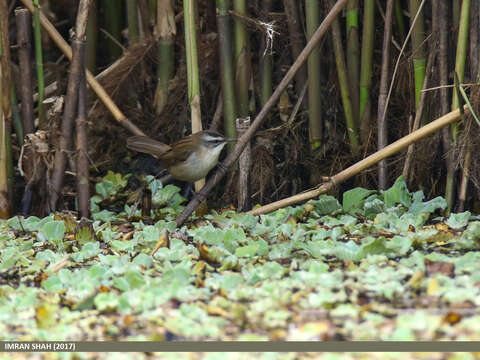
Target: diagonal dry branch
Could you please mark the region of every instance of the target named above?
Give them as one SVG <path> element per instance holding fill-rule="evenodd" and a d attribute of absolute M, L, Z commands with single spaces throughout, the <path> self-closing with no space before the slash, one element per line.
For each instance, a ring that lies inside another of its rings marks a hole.
<path fill-rule="evenodd" d="M 291 197 L 274 202 L 248 212 L 249 214 L 258 215 L 271 212 L 280 208 L 296 204 L 316 197 L 329 191 L 339 184 L 347 180 L 362 171 L 374 165 L 395 153 L 407 147 L 417 141 L 450 124 L 456 121 L 460 118 L 460 110 L 458 109 L 445 115 L 417 130 L 365 158 L 330 178 L 330 180 L 314 189 Z M 464 110 L 469 111 L 465 104 Z"/>

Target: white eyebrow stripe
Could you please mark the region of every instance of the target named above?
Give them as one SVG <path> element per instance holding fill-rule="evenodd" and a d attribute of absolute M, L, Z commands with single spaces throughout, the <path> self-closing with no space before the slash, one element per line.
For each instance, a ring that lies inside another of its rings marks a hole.
<path fill-rule="evenodd" d="M 212 136 L 207 134 L 207 136 L 205 138 L 206 141 L 222 141 L 225 139 L 221 136 Z"/>

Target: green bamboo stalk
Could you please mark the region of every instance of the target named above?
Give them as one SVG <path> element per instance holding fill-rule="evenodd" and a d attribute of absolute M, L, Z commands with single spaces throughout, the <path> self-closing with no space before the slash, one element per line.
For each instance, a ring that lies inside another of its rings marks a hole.
<path fill-rule="evenodd" d="M 183 0 L 184 10 L 185 42 L 186 52 L 187 68 L 188 90 L 188 96 L 190 104 L 192 124 L 192 133 L 198 132 L 202 130 L 200 99 L 200 87 L 198 61 L 198 53 L 196 35 L 195 12 L 196 0 Z M 205 179 L 201 179 L 195 183 L 195 190 L 198 191 L 202 188 L 205 183 Z"/>
<path fill-rule="evenodd" d="M 358 0 L 349 0 L 347 4 L 347 20 L 346 24 L 347 30 L 347 70 L 350 87 L 350 92 L 352 103 L 355 125 L 358 130 L 359 126 L 359 82 L 360 58 L 359 35 L 358 23 L 359 9 Z"/>
<path fill-rule="evenodd" d="M 219 46 L 220 66 L 221 75 L 224 112 L 224 124 L 226 136 L 230 138 L 236 138 L 236 123 L 237 113 L 236 109 L 234 76 L 235 72 L 233 65 L 232 48 L 232 39 L 230 19 L 228 12 L 230 7 L 230 0 L 216 0 L 217 12 L 218 42 Z M 232 142 L 227 145 L 227 149 L 230 153 L 235 146 Z"/>
<path fill-rule="evenodd" d="M 128 36 L 130 45 L 137 43 L 139 39 L 139 22 L 138 13 L 137 0 L 127 0 L 127 10 L 128 32 Z"/>
<path fill-rule="evenodd" d="M 455 72 L 458 77 L 458 80 L 461 84 L 464 80 L 465 70 L 465 66 L 468 50 L 469 20 L 470 22 L 470 0 L 463 0 L 460 15 L 456 55 Z M 455 168 L 447 168 L 447 179 L 445 195 L 447 202 L 447 212 L 449 213 L 453 206 L 455 187 Z M 458 122 L 454 122 L 451 127 L 451 136 L 454 144 L 457 142 L 458 132 Z M 453 111 L 459 107 L 459 99 L 456 91 L 454 90 L 451 108 Z"/>
<path fill-rule="evenodd" d="M 373 64 L 372 60 L 373 56 L 374 40 L 374 22 L 375 0 L 365 0 L 364 4 L 362 40 L 361 59 L 360 84 L 360 130 L 363 144 L 367 143 L 370 130 L 370 113 L 371 107 L 370 90 L 372 78 L 372 70 Z"/>
<path fill-rule="evenodd" d="M 201 131 L 201 120 L 198 124 L 198 117 L 193 115 L 200 115 L 200 77 L 198 69 L 198 60 L 197 37 L 195 22 L 195 0 L 185 0 L 183 3 L 183 12 L 185 27 L 185 46 L 187 61 L 188 98 L 192 111 L 192 132 Z M 192 108 L 197 104 L 199 108 Z"/>
<path fill-rule="evenodd" d="M 236 65 L 236 76 L 235 81 L 236 87 L 238 116 L 241 117 L 247 117 L 249 114 L 249 88 L 251 77 L 251 70 L 250 51 L 248 43 L 248 35 L 244 24 L 240 19 L 235 19 L 234 22 L 235 46 L 234 53 Z M 246 5 L 246 0 L 234 0 L 233 4 L 235 12 L 247 16 Z"/>
<path fill-rule="evenodd" d="M 412 34 L 412 41 L 413 63 L 414 71 L 415 93 L 415 104 L 417 108 L 420 99 L 421 93 L 423 86 L 425 76 L 426 58 L 425 36 L 424 27 L 424 13 L 422 8 L 413 27 Z M 410 21 L 412 25 L 416 16 L 420 6 L 421 0 L 410 0 Z"/>
<path fill-rule="evenodd" d="M 267 47 L 267 41 L 265 35 L 262 35 L 261 42 L 259 58 L 260 78 L 261 78 L 260 89 L 260 103 L 262 107 L 268 100 L 272 94 L 273 83 L 272 82 L 272 74 L 273 60 L 271 52 Z M 262 0 L 262 13 L 266 16 L 271 9 L 272 5 L 272 0 Z"/>
<path fill-rule="evenodd" d="M 321 86 L 320 48 L 317 46 L 312 52 L 308 58 L 308 94 L 309 116 L 309 136 L 310 146 L 312 150 L 319 148 L 322 144 L 323 132 L 323 125 L 321 109 L 321 98 L 322 100 Z M 320 0 L 305 0 L 306 25 L 307 29 L 307 39 L 310 40 L 320 23 Z"/>
<path fill-rule="evenodd" d="M 93 74 L 97 74 L 97 69 L 96 65 L 97 57 L 98 31 L 98 0 L 92 0 L 91 2 L 88 21 L 87 26 L 87 38 L 85 58 L 86 64 L 87 69 Z"/>
<path fill-rule="evenodd" d="M 116 42 L 121 42 L 121 35 L 122 25 L 121 21 L 123 17 L 122 14 L 122 2 L 117 0 L 103 0 L 104 14 L 104 24 L 106 32 L 117 41 L 107 38 L 106 40 L 106 44 L 109 61 L 112 62 L 114 61 L 122 55 L 122 50 L 120 46 Z"/>
<path fill-rule="evenodd" d="M 470 0 L 463 0 L 462 4 L 460 17 L 458 39 L 457 43 L 456 56 L 455 71 L 461 84 L 464 80 L 465 74 L 465 67 L 466 61 L 468 54 L 468 39 L 469 33 L 470 11 Z M 459 107 L 459 99 L 456 92 L 454 90 L 453 95 L 452 105 L 451 109 L 454 110 Z M 455 133 L 456 136 L 456 130 Z"/>
<path fill-rule="evenodd" d="M 169 82 L 174 75 L 174 50 L 176 30 L 175 17 L 172 0 L 159 0 L 157 10 L 157 21 L 154 32 L 158 39 L 157 44 L 158 50 L 157 57 L 158 61 L 157 74 L 157 86 L 155 94 L 154 103 L 156 114 L 160 115 L 164 109 L 168 99 L 168 90 Z M 193 60 L 187 55 L 187 65 L 189 60 Z M 186 51 L 192 51 L 188 45 Z M 187 66 L 187 70 L 193 70 Z M 194 50 L 196 53 L 196 45 Z M 185 35 L 190 37 L 190 34 Z"/>
<path fill-rule="evenodd" d="M 337 17 L 332 24 L 332 38 L 339 83 L 340 87 L 343 106 L 344 109 L 348 135 L 350 143 L 351 152 L 355 156 L 359 154 L 359 150 L 358 133 L 355 127 L 354 115 L 353 112 L 351 99 L 349 91 L 349 86 L 344 51 L 342 45 L 340 25 Z M 334 4 L 332 0 L 328 1 L 331 8 Z"/>
<path fill-rule="evenodd" d="M 43 104 L 45 88 L 44 81 L 43 63 L 42 42 L 41 27 L 40 22 L 39 5 L 38 0 L 34 0 L 33 22 L 34 28 L 34 41 L 35 49 L 36 69 L 37 73 L 38 93 L 38 109 L 39 129 L 46 129 L 46 121 Z"/>
<path fill-rule="evenodd" d="M 403 10 L 401 6 L 401 0 L 395 0 L 395 9 L 396 27 L 397 25 L 400 41 L 402 44 L 405 40 L 406 34 L 405 24 L 404 21 Z"/>

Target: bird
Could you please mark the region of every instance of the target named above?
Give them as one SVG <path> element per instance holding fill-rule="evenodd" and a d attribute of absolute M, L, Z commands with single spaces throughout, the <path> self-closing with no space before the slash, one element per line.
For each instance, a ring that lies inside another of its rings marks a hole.
<path fill-rule="evenodd" d="M 127 139 L 127 149 L 149 154 L 159 159 L 162 164 L 175 179 L 187 182 L 194 182 L 203 178 L 218 164 L 220 154 L 222 150 L 227 143 L 237 141 L 233 139 L 226 138 L 218 132 L 210 130 L 204 130 L 185 137 L 174 143 L 170 146 L 146 136 L 133 136 Z"/>

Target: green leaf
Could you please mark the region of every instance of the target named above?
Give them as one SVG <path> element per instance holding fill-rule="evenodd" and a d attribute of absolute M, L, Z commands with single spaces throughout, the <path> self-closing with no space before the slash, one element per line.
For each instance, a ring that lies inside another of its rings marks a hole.
<path fill-rule="evenodd" d="M 13 247 L 8 248 L 1 251 L 1 255 L 0 270 L 6 270 L 12 268 L 20 257 L 21 255 L 17 248 Z"/>
<path fill-rule="evenodd" d="M 372 194 L 377 192 L 374 190 L 369 190 L 357 187 L 351 190 L 347 191 L 343 193 L 343 210 L 346 212 L 358 211 L 362 209 L 365 199 Z"/>
<path fill-rule="evenodd" d="M 119 191 L 123 189 L 127 184 L 127 178 L 122 176 L 123 175 L 118 173 L 114 173 L 109 170 L 106 176 L 103 178 L 101 182 L 96 184 L 96 192 L 104 199 L 115 194 Z"/>
<path fill-rule="evenodd" d="M 437 197 L 431 200 L 424 202 L 422 201 L 424 196 L 423 197 L 423 192 L 419 191 L 413 195 L 414 201 L 410 208 L 409 207 L 408 213 L 416 217 L 422 214 L 431 214 L 437 210 L 444 210 L 447 206 L 446 200 L 441 197 Z"/>
<path fill-rule="evenodd" d="M 82 246 L 82 247 L 79 253 L 72 254 L 72 259 L 77 262 L 82 262 L 87 259 L 89 259 L 96 256 L 97 255 L 101 252 L 100 245 L 98 242 L 89 242 Z"/>
<path fill-rule="evenodd" d="M 102 293 L 99 293 L 99 294 L 95 296 L 94 303 L 96 307 L 99 311 L 108 311 L 115 310 L 117 307 L 119 303 L 119 299 L 117 295 L 111 292 L 106 292 Z"/>
<path fill-rule="evenodd" d="M 337 211 L 342 209 L 342 208 L 337 199 L 329 195 L 320 195 L 318 199 L 310 201 L 315 207 L 316 212 L 320 215 L 334 214 Z"/>
<path fill-rule="evenodd" d="M 103 210 L 95 213 L 92 213 L 92 217 L 94 220 L 98 220 L 104 222 L 110 222 L 116 219 L 116 215 L 114 212 L 107 210 Z"/>
<path fill-rule="evenodd" d="M 135 242 L 131 241 L 127 241 L 115 240 L 111 242 L 112 249 L 113 247 L 115 250 L 124 252 L 133 250 L 135 245 Z"/>
<path fill-rule="evenodd" d="M 48 222 L 44 224 L 41 231 L 42 233 L 48 241 L 52 242 L 56 240 L 62 240 L 66 230 L 65 225 L 63 221 L 58 221 L 54 220 Z"/>
<path fill-rule="evenodd" d="M 400 176 L 391 188 L 382 192 L 384 197 L 385 205 L 388 208 L 393 207 L 397 204 L 401 204 L 408 208 L 411 204 L 411 197 L 410 193 L 407 188 L 407 185 L 403 177 L 404 176 Z"/>
<path fill-rule="evenodd" d="M 257 245 L 248 245 L 246 246 L 240 247 L 236 249 L 235 254 L 235 256 L 240 257 L 251 257 L 255 256 L 259 248 L 259 246 Z"/>
<path fill-rule="evenodd" d="M 220 287 L 224 289 L 226 291 L 230 291 L 234 289 L 240 284 L 244 282 L 244 280 L 242 276 L 236 273 L 229 273 L 227 274 L 222 276 L 221 280 L 220 281 Z"/>
<path fill-rule="evenodd" d="M 132 263 L 140 265 L 146 268 L 150 268 L 153 264 L 153 260 L 152 256 L 143 253 L 139 253 L 132 261 Z"/>
<path fill-rule="evenodd" d="M 472 214 L 468 211 L 465 212 L 461 213 L 451 213 L 449 217 L 446 221 L 446 223 L 450 228 L 455 229 L 459 229 L 463 228 L 467 225 L 469 220 Z"/>
<path fill-rule="evenodd" d="M 186 199 L 182 197 L 179 193 L 181 189 L 178 187 L 170 184 L 163 188 L 159 190 L 152 194 L 152 204 L 158 207 L 167 206 L 167 205 L 173 207 L 177 206 L 185 201 Z"/>
<path fill-rule="evenodd" d="M 48 277 L 44 282 L 43 280 L 42 287 L 47 291 L 51 291 L 53 292 L 62 290 L 64 287 L 63 283 L 57 275 L 55 275 Z"/>

